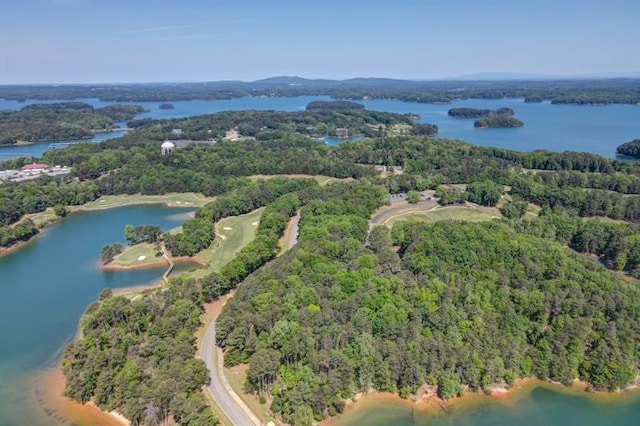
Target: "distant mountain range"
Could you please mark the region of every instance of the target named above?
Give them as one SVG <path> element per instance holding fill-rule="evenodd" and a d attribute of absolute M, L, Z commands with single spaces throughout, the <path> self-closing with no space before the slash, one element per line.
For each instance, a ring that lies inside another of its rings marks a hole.
<path fill-rule="evenodd" d="M 406 85 L 412 85 L 417 82 L 474 81 L 528 81 L 551 80 L 579 80 L 602 79 L 640 79 L 640 71 L 636 72 L 618 73 L 602 73 L 567 75 L 557 74 L 527 73 L 483 72 L 443 78 L 418 79 L 368 78 L 362 77 L 342 80 L 322 79 L 310 79 L 297 76 L 277 76 L 244 83 L 262 86 L 329 86 L 370 87 L 383 86 L 387 87 L 391 85 L 395 87 Z M 242 82 L 233 82 L 240 84 Z"/>

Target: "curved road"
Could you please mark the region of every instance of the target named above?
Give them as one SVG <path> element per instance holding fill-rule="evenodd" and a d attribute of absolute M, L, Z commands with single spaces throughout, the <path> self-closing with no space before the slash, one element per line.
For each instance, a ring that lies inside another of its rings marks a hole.
<path fill-rule="evenodd" d="M 373 216 L 370 221 L 370 228 L 378 224 L 383 218 L 391 213 L 404 211 L 410 208 L 429 207 L 436 207 L 440 206 L 433 200 L 429 200 L 427 201 L 421 201 L 417 203 L 413 204 L 409 204 L 405 202 L 399 205 L 393 205 L 386 207 Z"/>
<path fill-rule="evenodd" d="M 231 388 L 226 379 L 223 372 L 223 356 L 222 351 L 216 344 L 216 316 L 209 324 L 206 329 L 198 355 L 205 363 L 210 372 L 210 376 L 211 382 L 207 389 L 215 402 L 234 426 L 245 426 L 260 425 L 261 421 Z M 288 243 L 286 248 L 290 249 L 297 243 L 298 237 L 298 226 L 300 215 L 298 211 L 291 225 L 291 231 Z"/>
<path fill-rule="evenodd" d="M 199 356 L 205 363 L 210 372 L 211 382 L 207 389 L 213 398 L 215 402 L 234 426 L 248 426 L 261 425 L 260 421 L 250 409 L 231 388 L 223 374 L 222 351 L 216 344 L 216 316 L 207 327 L 204 335 L 199 353 Z"/>
<path fill-rule="evenodd" d="M 207 388 L 216 403 L 234 426 L 256 426 L 261 424 L 259 419 L 231 388 L 226 379 L 223 372 L 223 356 L 222 351 L 216 344 L 216 316 L 207 327 L 202 342 L 200 350 L 198 355 L 205 363 L 210 372 L 211 383 Z M 404 203 L 398 206 L 391 206 L 381 211 L 372 217 L 370 221 L 370 227 L 375 226 L 386 215 L 394 211 L 406 210 L 408 204 Z M 299 211 L 291 225 L 291 230 L 288 245 L 289 250 L 298 242 L 298 227 L 300 216 Z M 434 201 L 422 201 L 413 206 L 434 206 Z"/>

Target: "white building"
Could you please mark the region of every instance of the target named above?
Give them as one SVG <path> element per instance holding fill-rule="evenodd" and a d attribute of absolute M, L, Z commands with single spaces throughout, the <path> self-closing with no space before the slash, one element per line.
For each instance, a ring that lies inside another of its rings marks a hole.
<path fill-rule="evenodd" d="M 173 151 L 175 148 L 175 144 L 172 142 L 168 140 L 166 140 L 161 146 L 161 151 L 162 155 L 164 155 L 173 152 Z"/>

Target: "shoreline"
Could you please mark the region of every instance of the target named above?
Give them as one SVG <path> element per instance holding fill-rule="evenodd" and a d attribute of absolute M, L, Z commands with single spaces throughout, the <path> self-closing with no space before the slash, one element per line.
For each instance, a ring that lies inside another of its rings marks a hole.
<path fill-rule="evenodd" d="M 168 257 L 162 257 L 161 259 L 134 265 L 119 265 L 110 263 L 105 265 L 99 262 L 98 268 L 102 270 L 109 271 L 140 269 L 153 268 L 166 265 L 181 263 L 196 263 L 202 267 L 207 265 L 195 257 L 184 256 L 178 257 L 166 256 Z"/>
<path fill-rule="evenodd" d="M 508 388 L 501 385 L 492 386 L 489 393 L 465 390 L 464 395 L 444 401 L 437 396 L 435 386 L 424 385 L 419 393 L 404 399 L 394 393 L 371 390 L 366 393 L 358 393 L 353 399 L 347 400 L 344 411 L 336 416 L 328 417 L 319 423 L 320 426 L 333 426 L 344 425 L 351 417 L 367 411 L 376 406 L 385 405 L 401 405 L 429 417 L 445 416 L 452 410 L 469 410 L 476 409 L 484 404 L 497 402 L 507 405 L 513 405 L 536 389 L 540 388 L 588 399 L 593 402 L 604 403 L 615 403 L 624 398 L 628 398 L 640 394 L 640 390 L 637 385 L 630 386 L 625 389 L 612 392 L 602 391 L 588 391 L 589 383 L 577 379 L 569 386 L 546 380 L 531 377 L 522 379 L 516 379 L 514 386 Z"/>
<path fill-rule="evenodd" d="M 74 401 L 64 396 L 64 389 L 66 382 L 62 369 L 61 360 L 54 365 L 42 370 L 29 380 L 30 386 L 33 390 L 33 403 L 38 411 L 37 415 L 48 421 L 52 420 L 65 424 L 80 424 L 88 426 L 127 426 L 131 424 L 125 417 L 115 411 L 107 412 L 100 409 L 91 401 L 84 404 Z"/>

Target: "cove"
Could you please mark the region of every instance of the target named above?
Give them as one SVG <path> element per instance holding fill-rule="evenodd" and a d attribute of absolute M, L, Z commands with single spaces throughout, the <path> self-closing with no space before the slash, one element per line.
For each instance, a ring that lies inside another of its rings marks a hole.
<path fill-rule="evenodd" d="M 167 230 L 179 225 L 188 217 L 185 213 L 193 210 L 172 208 L 161 205 L 135 205 L 106 210 L 77 212 L 44 229 L 41 234 L 19 249 L 0 258 L 0 425 L 40 424 L 35 416 L 31 392 L 26 383 L 28 376 L 57 361 L 65 344 L 75 335 L 81 314 L 89 304 L 96 300 L 101 290 L 106 287 L 117 288 L 154 282 L 162 276 L 166 267 L 120 271 L 103 271 L 98 268 L 100 249 L 105 244 L 117 241 L 124 242 L 124 225 L 156 224 Z"/>

